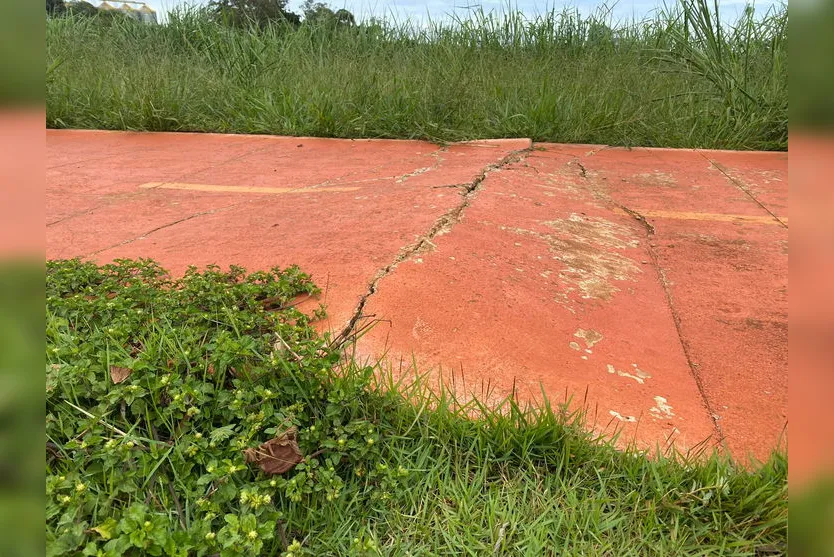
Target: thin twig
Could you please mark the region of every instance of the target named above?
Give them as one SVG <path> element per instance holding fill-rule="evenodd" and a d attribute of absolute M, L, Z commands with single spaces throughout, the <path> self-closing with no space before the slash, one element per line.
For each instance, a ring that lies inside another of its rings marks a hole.
<path fill-rule="evenodd" d="M 101 417 L 97 417 L 89 412 L 79 407 L 68 401 L 65 401 L 68 405 L 90 418 L 96 420 L 104 426 L 114 432 L 124 437 L 130 437 L 127 433 L 107 423 Z"/>
<path fill-rule="evenodd" d="M 279 334 L 275 333 L 275 335 L 281 342 L 285 347 L 290 354 L 297 360 L 295 361 L 302 361 L 303 358 L 293 351 L 291 347 L 287 344 Z"/>
<path fill-rule="evenodd" d="M 509 526 L 509 522 L 506 522 L 501 525 L 498 535 L 498 538 L 493 548 L 493 554 L 498 553 L 504 540 L 506 528 Z"/>
<path fill-rule="evenodd" d="M 282 546 L 282 551 L 286 551 L 288 547 L 288 544 L 284 527 L 283 520 L 279 519 L 276 523 L 276 528 L 278 531 L 281 540 Z"/>
<path fill-rule="evenodd" d="M 166 477 L 167 481 L 169 492 L 173 500 L 176 507 L 179 518 L 180 523 L 183 529 L 187 529 L 187 527 L 184 519 L 183 510 L 180 502 L 174 490 L 172 481 Z"/>

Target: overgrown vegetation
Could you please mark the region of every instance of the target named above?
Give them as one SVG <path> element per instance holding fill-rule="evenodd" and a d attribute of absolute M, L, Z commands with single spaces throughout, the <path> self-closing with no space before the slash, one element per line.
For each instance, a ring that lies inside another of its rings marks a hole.
<path fill-rule="evenodd" d="M 586 17 L 572 11 L 552 11 L 530 19 L 517 11 L 498 14 L 473 11 L 470 18 L 419 25 L 414 22 L 372 21 L 346 26 L 336 18 L 310 18 L 298 26 L 277 20 L 233 29 L 217 21 L 209 11 L 188 10 L 171 13 L 167 25 L 151 26 L 124 20 L 104 26 L 96 18 L 68 17 L 47 19 L 47 125 L 51 127 L 258 133 L 340 137 L 422 138 L 441 142 L 490 137 L 529 137 L 537 141 L 580 142 L 622 145 L 748 149 L 787 149 L 787 5 L 762 14 L 747 10 L 735 22 L 719 21 L 717 7 L 706 0 L 684 0 L 678 6 L 641 22 L 613 22 L 608 10 Z"/>
<path fill-rule="evenodd" d="M 248 274 L 241 269 L 193 271 L 174 281 L 151 261 L 121 261 L 101 267 L 75 260 L 47 263 L 47 553 L 51 555 L 427 555 L 766 555 L 784 553 L 787 524 L 786 460 L 777 453 L 757 471 L 742 470 L 719 456 L 692 461 L 621 452 L 593 440 L 560 408 L 523 409 L 510 400 L 491 410 L 474 402 L 458 403 L 449 391 L 430 392 L 419 379 L 406 386 L 373 369 L 352 364 L 336 340 L 316 334 L 308 318 L 291 305 L 318 290 L 298 268 Z M 285 432 L 296 427 L 300 450 L 307 457 L 285 474 L 268 475 L 244 461 L 243 452 Z"/>

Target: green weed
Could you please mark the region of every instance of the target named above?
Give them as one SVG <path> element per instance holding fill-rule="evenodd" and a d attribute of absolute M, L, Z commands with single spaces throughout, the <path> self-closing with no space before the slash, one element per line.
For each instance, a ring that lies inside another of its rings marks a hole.
<path fill-rule="evenodd" d="M 463 402 L 447 389 L 430 389 L 423 378 L 402 382 L 376 368 L 358 366 L 331 337 L 318 335 L 294 303 L 319 291 L 298 268 L 248 274 L 241 268 L 192 270 L 176 281 L 151 261 L 120 261 L 102 267 L 74 260 L 48 262 L 46 331 L 47 547 L 49 555 L 532 555 L 764 555 L 784 552 L 787 526 L 787 463 L 779 453 L 755 470 L 745 469 L 718 455 L 648 457 L 592 439 L 562 407 L 523 408 L 510 398 L 491 408 L 474 401 Z M 286 474 L 269 476 L 244 461 L 242 452 L 292 428 L 297 428 L 300 451 L 308 456 Z"/>

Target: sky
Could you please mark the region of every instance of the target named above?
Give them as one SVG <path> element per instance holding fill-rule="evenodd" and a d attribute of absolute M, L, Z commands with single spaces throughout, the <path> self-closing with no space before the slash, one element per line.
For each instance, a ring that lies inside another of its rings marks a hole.
<path fill-rule="evenodd" d="M 427 15 L 434 19 L 441 19 L 449 13 L 466 14 L 466 6 L 480 5 L 486 11 L 494 10 L 498 11 L 507 6 L 507 0 L 332 0 L 326 3 L 334 9 L 344 8 L 350 11 L 360 20 L 370 17 L 386 17 L 392 15 L 398 20 L 410 18 L 423 21 Z M 564 7 L 576 8 L 582 13 L 591 13 L 604 4 L 604 0 L 577 0 L 567 1 L 545 0 L 510 0 L 512 5 L 527 15 L 531 16 L 548 11 L 554 7 L 559 11 Z M 664 4 L 664 0 L 608 0 L 607 5 L 613 5 L 612 16 L 614 21 L 640 19 L 650 15 Z M 164 13 L 176 6 L 186 4 L 203 3 L 208 0 L 144 0 L 164 19 Z M 721 11 L 731 19 L 743 9 L 749 0 L 719 0 Z M 757 11 L 764 10 L 773 4 L 777 4 L 780 0 L 756 0 Z M 289 0 L 288 5 L 291 11 L 299 13 L 303 0 Z M 676 0 L 667 0 L 671 6 Z M 111 0 L 111 3 L 118 4 L 118 0 Z"/>

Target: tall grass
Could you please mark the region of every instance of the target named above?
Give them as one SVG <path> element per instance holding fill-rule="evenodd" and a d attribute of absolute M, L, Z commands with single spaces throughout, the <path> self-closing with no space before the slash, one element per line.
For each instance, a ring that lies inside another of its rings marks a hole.
<path fill-rule="evenodd" d="M 787 144 L 787 6 L 758 15 L 748 10 L 734 22 L 720 21 L 716 7 L 705 0 L 686 0 L 643 21 L 614 22 L 608 10 L 586 17 L 573 10 L 551 11 L 531 18 L 511 9 L 497 14 L 474 9 L 468 17 L 418 24 L 412 21 L 378 21 L 350 28 L 305 24 L 296 29 L 279 23 L 262 29 L 241 30 L 223 27 L 198 8 L 172 12 L 167 25 L 147 26 L 127 21 L 105 25 L 95 19 L 65 18 L 47 21 L 47 124 L 51 127 L 263 133 L 339 137 L 421 138 L 437 141 L 526 136 L 538 141 L 599 143 L 621 145 L 750 149 L 785 149 Z"/>

